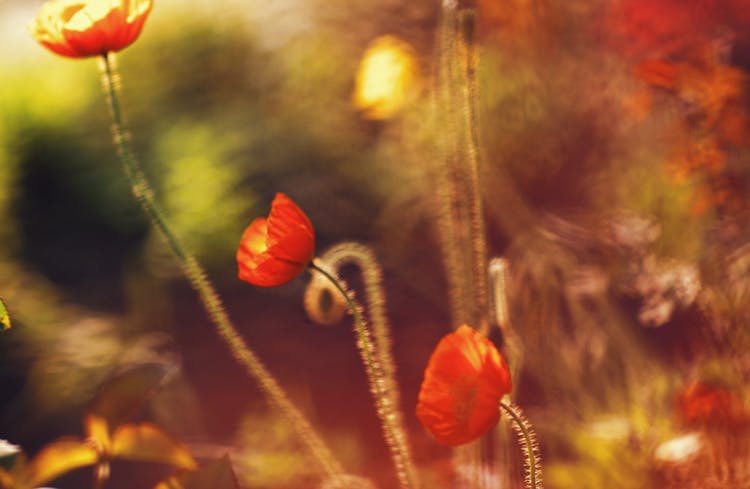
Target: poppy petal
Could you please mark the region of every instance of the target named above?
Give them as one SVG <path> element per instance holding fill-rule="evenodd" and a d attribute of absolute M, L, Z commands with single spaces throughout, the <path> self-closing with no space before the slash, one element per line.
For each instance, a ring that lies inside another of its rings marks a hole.
<path fill-rule="evenodd" d="M 269 217 L 269 244 L 273 249 L 272 254 L 279 259 L 291 261 L 300 264 L 305 264 L 310 261 L 314 247 L 314 234 L 312 225 L 307 217 L 295 203 L 284 194 L 278 193 L 274 199 Z"/>
<path fill-rule="evenodd" d="M 240 279 L 258 286 L 271 287 L 285 284 L 302 272 L 312 258 L 315 242 L 314 231 L 309 220 L 302 210 L 290 199 L 280 192 L 274 199 L 268 218 L 259 218 L 253 221 L 244 232 L 237 251 L 237 258 Z"/>
<path fill-rule="evenodd" d="M 30 27 L 32 35 L 37 41 L 57 54 L 75 58 L 100 55 L 121 50 L 134 42 L 139 35 L 154 3 L 150 0 L 139 1 L 71 0 L 50 0 L 40 8 L 35 20 Z"/>

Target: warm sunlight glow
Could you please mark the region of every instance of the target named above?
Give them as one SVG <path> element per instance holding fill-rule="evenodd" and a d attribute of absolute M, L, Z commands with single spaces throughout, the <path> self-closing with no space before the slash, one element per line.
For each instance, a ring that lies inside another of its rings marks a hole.
<path fill-rule="evenodd" d="M 703 446 L 703 442 L 700 433 L 691 433 L 689 434 L 673 438 L 661 444 L 656 448 L 655 455 L 656 460 L 667 462 L 683 462 L 691 458 L 699 452 Z"/>
<path fill-rule="evenodd" d="M 357 73 L 353 101 L 355 106 L 363 112 L 364 117 L 371 119 L 384 119 L 392 117 L 407 104 L 413 88 L 418 68 L 416 57 L 412 48 L 405 42 L 393 36 L 383 36 L 375 40 L 370 44 L 363 57 Z"/>

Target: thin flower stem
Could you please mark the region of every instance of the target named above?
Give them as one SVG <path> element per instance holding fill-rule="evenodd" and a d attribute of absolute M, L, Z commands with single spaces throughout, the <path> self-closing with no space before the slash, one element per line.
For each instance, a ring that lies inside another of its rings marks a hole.
<path fill-rule="evenodd" d="M 101 461 L 94 467 L 93 482 L 93 489 L 103 489 L 106 483 L 109 478 L 110 473 L 110 469 L 109 462 L 105 460 L 106 461 Z"/>
<path fill-rule="evenodd" d="M 111 55 L 102 55 L 101 67 L 105 92 L 113 120 L 113 137 L 130 183 L 133 194 L 154 225 L 160 232 L 177 258 L 184 273 L 199 296 L 219 336 L 225 343 L 234 357 L 258 383 L 268 402 L 285 416 L 319 464 L 322 471 L 329 476 L 335 476 L 343 473 L 342 467 L 309 423 L 294 405 L 257 355 L 251 350 L 232 323 L 222 304 L 220 297 L 197 259 L 190 253 L 171 229 L 163 213 L 156 202 L 149 184 L 130 148 L 117 94 L 117 77 Z"/>
<path fill-rule="evenodd" d="M 482 334 L 488 335 L 490 327 L 487 270 L 487 251 L 482 188 L 483 154 L 480 149 L 478 110 L 477 51 L 474 39 L 474 14 L 472 9 L 460 8 L 453 1 L 443 5 L 439 42 L 437 84 L 435 114 L 445 131 L 439 148 L 441 165 L 436 168 L 439 205 L 438 222 L 451 302 L 451 312 L 454 324 L 468 323 L 476 326 Z"/>
<path fill-rule="evenodd" d="M 475 15 L 473 10 L 466 9 L 458 16 L 463 62 L 463 81 L 461 85 L 463 96 L 463 106 L 466 153 L 465 170 L 468 174 L 471 254 L 472 277 L 476 282 L 474 287 L 479 331 L 486 336 L 490 333 L 488 294 L 488 285 L 487 272 L 488 264 L 482 193 L 480 176 L 482 160 L 479 140 L 477 106 L 479 94 L 476 76 L 477 64 L 477 51 L 474 39 Z"/>
<path fill-rule="evenodd" d="M 486 335 L 488 331 L 488 319 L 486 268 L 479 269 L 483 257 L 484 237 L 478 174 L 478 154 L 471 152 L 477 147 L 470 145 L 471 128 L 467 127 L 473 118 L 467 105 L 472 104 L 467 86 L 467 70 L 470 66 L 467 59 L 466 39 L 461 35 L 459 3 L 454 0 L 443 0 L 438 44 L 437 83 L 435 113 L 444 135 L 441 139 L 439 164 L 436 170 L 438 178 L 437 193 L 439 200 L 438 223 L 451 307 L 452 324 L 473 324 Z M 462 487 L 478 489 L 487 487 L 480 475 L 483 469 L 482 444 L 475 442 L 453 449 L 453 466 L 468 476 L 461 481 Z"/>
<path fill-rule="evenodd" d="M 492 309 L 494 313 L 494 322 L 502 333 L 504 350 L 509 363 L 511 378 L 518 378 L 523 364 L 524 356 L 523 344 L 519 335 L 515 330 L 509 318 L 508 292 L 509 272 L 509 262 L 507 258 L 496 257 L 489 261 L 488 271 L 492 302 Z"/>
<path fill-rule="evenodd" d="M 524 458 L 524 469 L 525 473 L 524 484 L 526 489 L 543 489 L 541 477 L 541 458 L 538 441 L 532 426 L 518 406 L 512 403 L 507 403 L 502 401 L 498 404 L 502 410 L 510 420 L 518 436 L 518 442 Z"/>
<path fill-rule="evenodd" d="M 341 280 L 327 271 L 323 267 L 316 264 L 314 259 L 308 267 L 326 277 L 343 296 L 354 319 L 354 328 L 357 339 L 357 345 L 367 373 L 371 392 L 375 400 L 377 413 L 381 420 L 386 441 L 390 449 L 400 484 L 402 488 L 417 489 L 418 485 L 405 434 L 403 428 L 399 422 L 398 409 L 388 391 L 389 383 L 383 370 L 382 364 L 378 359 L 378 352 L 362 313 L 362 308 L 356 301 Z"/>
<path fill-rule="evenodd" d="M 458 136 L 459 132 L 457 121 L 462 120 L 456 110 L 455 69 L 455 54 L 456 45 L 453 10 L 445 3 L 455 5 L 455 1 L 448 0 L 444 3 L 439 32 L 437 58 L 436 87 L 433 108 L 438 123 L 446 128 L 444 136 L 438 140 L 439 157 L 435 159 L 440 163 L 435 169 L 438 205 L 437 222 L 446 274 L 450 303 L 450 311 L 453 324 L 473 323 L 470 311 L 471 300 L 469 291 L 470 287 L 470 278 L 464 262 L 464 244 L 461 238 L 465 233 L 462 226 L 460 198 L 463 193 L 459 190 L 457 180 L 459 173 L 457 167 L 460 156 Z"/>

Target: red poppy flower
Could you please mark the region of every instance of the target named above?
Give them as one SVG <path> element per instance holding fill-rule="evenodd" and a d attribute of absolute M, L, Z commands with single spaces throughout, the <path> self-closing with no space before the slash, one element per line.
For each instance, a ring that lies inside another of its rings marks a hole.
<path fill-rule="evenodd" d="M 282 193 L 276 193 L 268 218 L 256 218 L 244 231 L 236 256 L 239 269 L 239 278 L 255 285 L 265 287 L 279 286 L 288 282 L 302 272 L 312 258 L 315 244 L 315 239 L 313 227 L 306 215 L 292 200 Z"/>
<path fill-rule="evenodd" d="M 467 325 L 462 325 L 454 332 L 443 337 L 430 358 L 420 390 L 416 412 L 420 421 L 441 444 L 452 446 L 468 443 L 482 435 L 498 422 L 500 414 L 499 402 L 503 396 L 513 389 L 508 367 L 503 357 L 488 339 Z"/>
<path fill-rule="evenodd" d="M 137 39 L 153 4 L 151 0 L 51 0 L 43 4 L 30 28 L 33 37 L 44 46 L 56 53 L 67 57 L 78 58 L 101 55 L 122 50 Z"/>

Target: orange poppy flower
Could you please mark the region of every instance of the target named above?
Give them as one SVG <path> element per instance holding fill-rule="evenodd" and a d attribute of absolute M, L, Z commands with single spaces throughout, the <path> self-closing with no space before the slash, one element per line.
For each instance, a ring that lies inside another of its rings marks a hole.
<path fill-rule="evenodd" d="M 491 341 L 467 325 L 462 325 L 454 332 L 443 337 L 435 349 L 426 368 L 418 399 L 416 414 L 420 421 L 441 444 L 455 446 L 467 443 L 482 435 L 498 422 L 500 414 L 499 404 L 502 397 L 513 389 L 508 367 L 504 359 Z"/>
<path fill-rule="evenodd" d="M 78 58 L 101 55 L 122 50 L 136 40 L 153 5 L 152 0 L 51 0 L 43 4 L 30 28 L 33 37 L 40 43 L 55 53 L 72 58 Z"/>
<path fill-rule="evenodd" d="M 276 193 L 268 218 L 256 218 L 244 231 L 236 256 L 239 269 L 239 278 L 257 286 L 268 287 L 278 286 L 287 283 L 303 271 L 312 258 L 315 244 L 315 239 L 313 227 L 306 215 L 292 200 L 282 193 Z"/>

